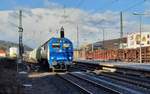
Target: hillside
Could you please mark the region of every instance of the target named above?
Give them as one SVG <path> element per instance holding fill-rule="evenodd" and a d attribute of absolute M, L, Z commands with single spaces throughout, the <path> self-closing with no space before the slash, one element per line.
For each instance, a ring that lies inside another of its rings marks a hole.
<path fill-rule="evenodd" d="M 0 49 L 8 50 L 10 47 L 17 47 L 18 45 L 19 44 L 7 41 L 0 40 Z M 29 47 L 25 45 L 24 44 L 24 49 L 25 51 L 29 51 L 33 49 Z"/>

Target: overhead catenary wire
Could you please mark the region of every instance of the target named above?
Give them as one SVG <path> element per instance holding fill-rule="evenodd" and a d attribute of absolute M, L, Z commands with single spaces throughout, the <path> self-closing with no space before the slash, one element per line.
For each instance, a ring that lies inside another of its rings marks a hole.
<path fill-rule="evenodd" d="M 107 8 L 111 7 L 111 6 L 121 0 L 112 0 L 111 2 L 109 1 L 108 1 L 106 6 L 105 4 L 105 8 L 103 7 L 104 8 L 101 7 L 92 12 L 92 13 L 97 12 L 100 10 L 105 10 Z"/>
<path fill-rule="evenodd" d="M 76 9 L 82 6 L 82 4 L 86 1 L 84 0 L 79 0 L 79 2 L 74 8 Z M 73 15 L 73 14 L 75 10 L 73 10 L 68 14 L 72 15 Z"/>
<path fill-rule="evenodd" d="M 63 18 L 65 24 L 67 22 L 66 19 L 75 13 L 75 9 L 79 8 L 84 2 L 86 0 L 79 0 L 79 2 L 74 8 L 73 10 L 72 8 L 72 12 L 71 10 L 68 15 L 66 12 L 66 5 L 64 5 L 63 10 L 64 10 L 63 15 L 64 16 L 60 16 Z M 61 22 L 62 21 L 59 22 L 60 24 Z M 62 22 L 62 23 L 63 23 L 64 22 Z"/>
<path fill-rule="evenodd" d="M 79 0 L 79 3 L 73 8 L 78 8 L 83 4 L 85 0 Z M 70 14 L 71 14 L 75 11 L 71 11 Z M 64 5 L 64 9 L 66 8 L 66 5 Z M 64 11 L 65 11 L 66 10 L 64 10 Z"/>
<path fill-rule="evenodd" d="M 142 0 L 144 1 L 136 2 L 135 4 L 128 7 L 120 11 L 125 12 L 133 8 L 137 7 L 137 6 L 142 4 L 146 2 L 147 1 L 149 0 Z"/>

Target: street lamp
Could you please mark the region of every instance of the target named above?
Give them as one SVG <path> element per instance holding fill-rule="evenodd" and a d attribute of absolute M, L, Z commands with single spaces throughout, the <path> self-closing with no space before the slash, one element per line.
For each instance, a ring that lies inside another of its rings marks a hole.
<path fill-rule="evenodd" d="M 76 58 L 78 61 L 79 55 L 79 32 L 78 23 L 77 25 L 77 30 L 76 34 L 77 40 L 76 39 L 77 45 L 77 49 Z"/>
<path fill-rule="evenodd" d="M 133 15 L 135 15 L 139 16 L 140 23 L 140 63 L 142 63 L 142 47 L 141 46 L 142 46 L 141 42 L 141 38 L 142 28 L 142 15 L 146 15 L 145 14 L 139 13 L 133 13 Z"/>
<path fill-rule="evenodd" d="M 102 33 L 103 37 L 102 42 L 103 46 L 102 46 L 104 49 L 104 42 L 105 34 L 104 36 L 105 32 L 104 33 L 105 30 L 103 25 L 101 25 L 100 28 L 102 29 Z M 102 19 L 100 23 L 98 24 L 104 24 L 105 23 L 105 19 Z"/>
<path fill-rule="evenodd" d="M 105 37 L 104 32 L 105 34 L 104 30 L 105 32 L 104 28 L 102 28 L 103 38 L 103 50 L 105 48 L 104 43 Z"/>

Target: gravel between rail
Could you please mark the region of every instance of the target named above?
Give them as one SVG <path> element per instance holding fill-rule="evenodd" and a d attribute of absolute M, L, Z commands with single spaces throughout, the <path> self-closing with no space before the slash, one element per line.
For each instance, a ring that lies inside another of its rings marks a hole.
<path fill-rule="evenodd" d="M 18 73 L 16 71 L 16 61 L 11 59 L 5 58 L 0 58 L 0 94 L 24 94 L 22 84 L 21 86 L 21 82 L 19 82 L 18 77 Z"/>
<path fill-rule="evenodd" d="M 29 74 L 27 79 L 23 79 L 26 80 L 30 83 L 28 84 L 32 84 L 32 87 L 26 87 L 25 90 L 25 94 L 86 94 L 81 92 L 78 90 L 79 89 L 75 87 L 71 84 L 66 81 L 65 81 L 57 76 L 56 73 L 50 73 L 46 72 L 48 73 L 44 72 L 46 73 L 33 73 Z"/>

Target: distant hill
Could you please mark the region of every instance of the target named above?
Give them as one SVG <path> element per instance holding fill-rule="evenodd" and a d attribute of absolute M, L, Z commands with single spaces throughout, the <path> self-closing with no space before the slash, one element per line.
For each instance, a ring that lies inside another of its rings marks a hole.
<path fill-rule="evenodd" d="M 18 47 L 18 44 L 16 43 L 11 42 L 7 41 L 0 40 L 0 49 L 3 49 L 8 51 L 10 47 Z M 24 45 L 24 50 L 27 51 L 31 51 L 33 49 L 29 47 L 25 45 Z"/>

